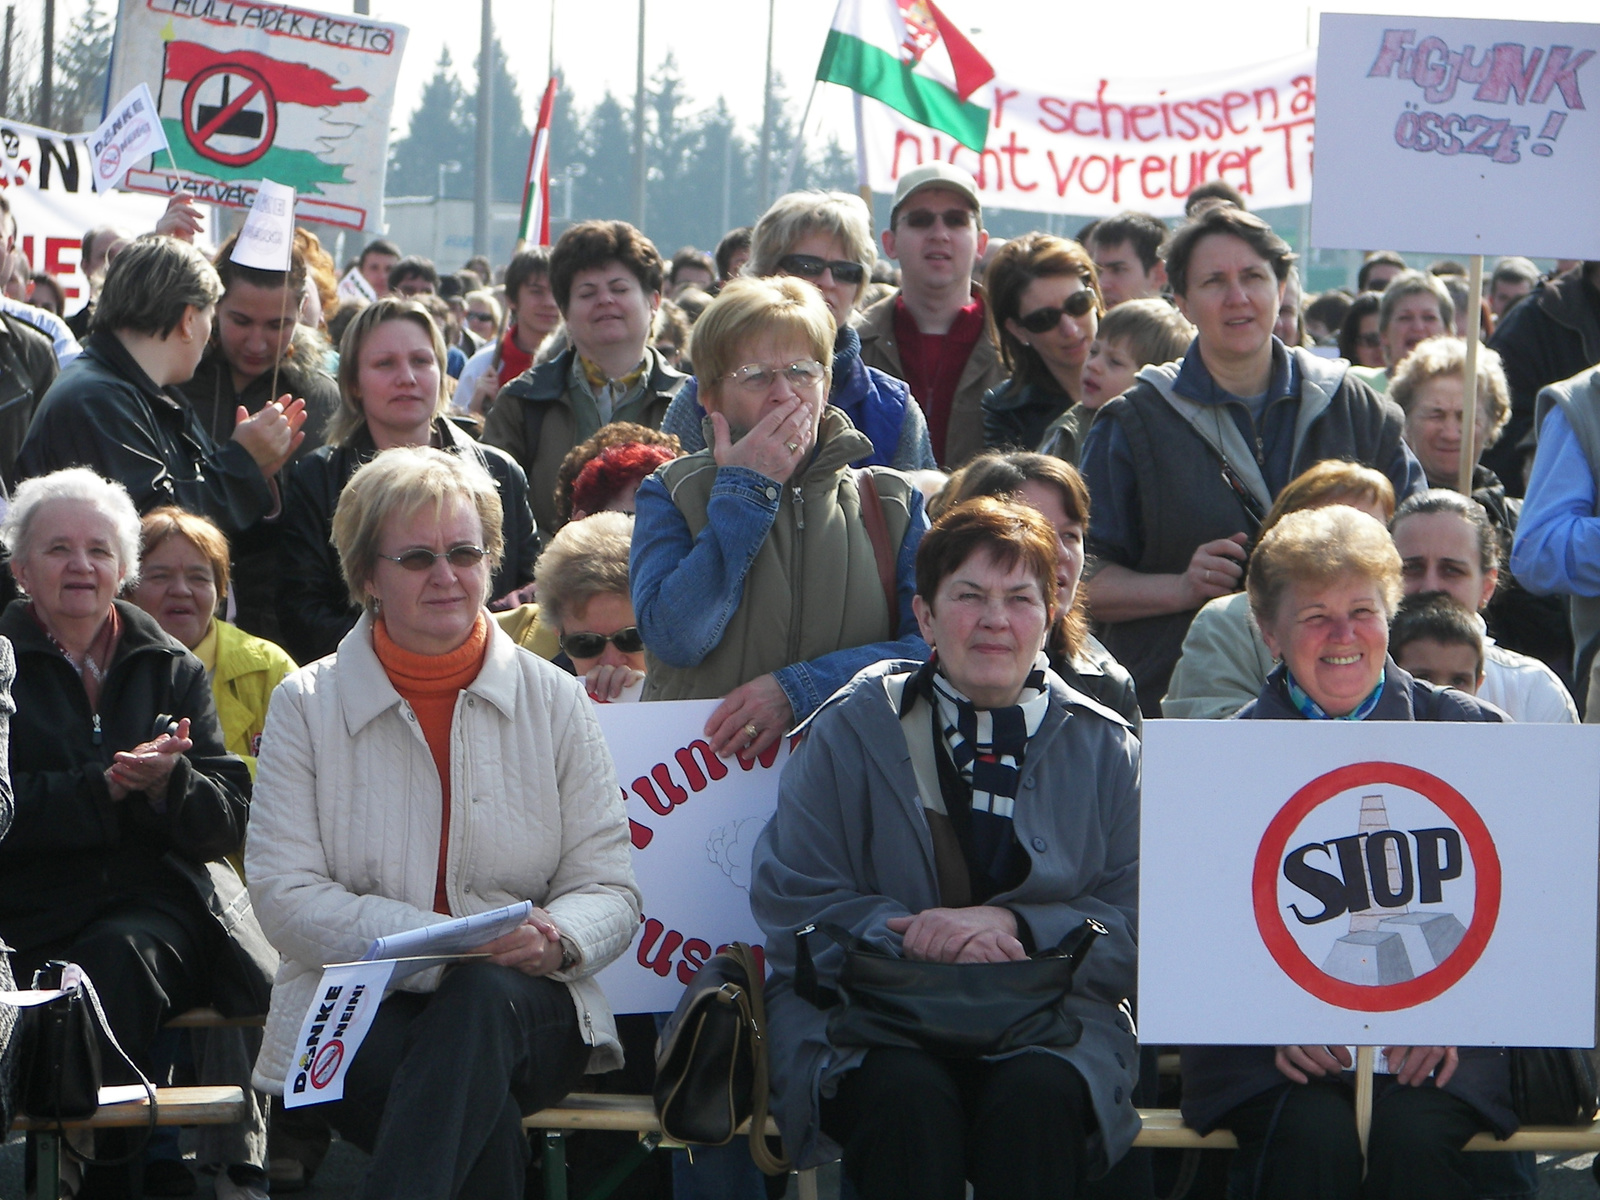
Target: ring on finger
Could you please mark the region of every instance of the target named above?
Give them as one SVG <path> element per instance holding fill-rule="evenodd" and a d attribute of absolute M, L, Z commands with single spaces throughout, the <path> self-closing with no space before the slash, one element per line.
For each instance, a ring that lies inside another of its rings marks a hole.
<path fill-rule="evenodd" d="M 791 441 L 785 443 L 787 450 L 792 454 L 797 452 L 799 448 L 798 444 Z"/>
<path fill-rule="evenodd" d="M 749 741 L 754 741 L 760 732 L 758 725 L 753 721 L 746 724 L 743 731 Z"/>

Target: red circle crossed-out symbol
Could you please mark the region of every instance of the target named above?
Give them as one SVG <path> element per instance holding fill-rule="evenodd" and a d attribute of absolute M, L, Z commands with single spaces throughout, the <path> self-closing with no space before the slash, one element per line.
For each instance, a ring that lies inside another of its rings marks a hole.
<path fill-rule="evenodd" d="M 184 131 L 189 142 L 200 155 L 227 166 L 245 166 L 262 157 L 273 144 L 277 122 L 277 104 L 265 77 L 249 67 L 225 62 L 213 65 L 195 74 L 185 90 L 182 103 Z M 223 85 L 223 103 L 203 116 L 202 86 L 221 76 Z M 260 127 L 249 133 L 241 134 L 227 127 L 241 116 L 260 116 Z M 252 143 L 241 151 L 228 151 L 212 143 L 219 137 L 242 138 Z M 247 111 L 246 106 L 259 97 L 264 105 L 264 112 Z"/>
<path fill-rule="evenodd" d="M 1279 967 L 1302 989 L 1331 1005 L 1357 1011 L 1384 1012 L 1413 1007 L 1439 996 L 1460 981 L 1476 963 L 1486 947 L 1498 918 L 1502 883 L 1500 862 L 1487 826 L 1462 794 L 1437 776 L 1413 767 L 1389 762 L 1363 762 L 1342 767 L 1315 778 L 1298 790 L 1267 826 L 1255 858 L 1252 883 L 1253 904 L 1257 925 L 1264 943 Z M 1289 930 L 1278 902 L 1278 873 L 1288 841 L 1310 812 L 1350 789 L 1372 784 L 1389 784 L 1413 791 L 1434 804 L 1457 829 L 1471 854 L 1476 881 L 1473 917 L 1461 942 L 1441 965 L 1401 983 L 1373 986 L 1348 983 L 1326 974 L 1307 956 Z"/>

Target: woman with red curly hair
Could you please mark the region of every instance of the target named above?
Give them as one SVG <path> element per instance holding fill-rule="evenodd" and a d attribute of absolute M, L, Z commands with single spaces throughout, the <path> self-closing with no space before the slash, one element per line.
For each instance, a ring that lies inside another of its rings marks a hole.
<path fill-rule="evenodd" d="M 572 520 L 576 521 L 595 513 L 611 511 L 631 514 L 634 510 L 634 498 L 640 484 L 660 466 L 681 456 L 666 446 L 629 443 L 606 449 L 589 461 L 579 473 L 572 486 Z"/>

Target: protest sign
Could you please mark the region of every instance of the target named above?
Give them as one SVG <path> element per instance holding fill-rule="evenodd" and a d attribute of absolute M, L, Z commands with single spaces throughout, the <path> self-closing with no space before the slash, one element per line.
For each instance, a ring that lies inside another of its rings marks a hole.
<path fill-rule="evenodd" d="M 1591 104 L 1600 92 L 1600 25 L 1417 17 L 1324 14 L 1317 65 L 1319 116 L 1315 129 L 1318 183 L 1312 210 L 1311 238 L 1318 247 L 1360 249 L 1397 245 L 1428 253 L 1600 258 L 1600 224 L 1594 217 L 1595 162 L 1600 161 L 1600 119 Z"/>
<path fill-rule="evenodd" d="M 112 109 L 90 136 L 89 145 L 92 158 L 94 187 L 98 193 L 114 190 L 135 160 L 168 150 L 168 143 L 156 114 L 156 107 L 147 85 L 141 82 Z"/>
<path fill-rule="evenodd" d="M 337 964 L 326 967 L 301 1026 L 283 1098 L 285 1108 L 332 1102 L 342 1098 L 345 1076 L 375 1017 L 396 964 L 392 959 L 375 962 Z"/>
<path fill-rule="evenodd" d="M 945 160 L 973 174 L 984 206 L 1104 216 L 1132 207 L 1159 216 L 1182 216 L 1185 197 L 1199 184 L 1221 178 L 1239 188 L 1253 208 L 1304 204 L 1311 194 L 1311 134 L 1318 98 L 1310 52 L 1263 64 L 1208 75 L 1149 80 L 1096 77 L 1027 81 L 1002 77 L 984 86 L 971 100 L 991 110 L 986 148 L 979 154 L 873 100 L 861 100 L 861 136 L 867 180 L 875 191 L 893 192 L 899 176 L 926 161 Z"/>
<path fill-rule="evenodd" d="M 1165 722 L 1146 725 L 1142 794 L 1139 1011 L 1142 1038 L 1153 1043 L 1590 1046 L 1594 1041 L 1597 851 L 1600 847 L 1600 742 L 1583 726 L 1372 722 Z"/>
<path fill-rule="evenodd" d="M 133 235 L 153 229 L 165 208 L 165 202 L 148 196 L 94 192 L 90 134 L 68 134 L 11 121 L 0 121 L 0 187 L 10 205 L 19 230 L 18 246 L 34 271 L 48 272 L 61 280 L 68 315 L 82 307 L 89 295 L 88 281 L 79 270 L 82 234 L 92 228 L 110 225 Z"/>
<path fill-rule="evenodd" d="M 629 950 L 598 977 L 615 1012 L 669 1012 L 701 964 L 730 941 L 746 941 L 761 951 L 762 934 L 749 911 L 750 860 L 754 843 L 775 808 L 779 776 L 791 746 L 782 741 L 755 760 L 717 758 L 701 733 L 719 700 L 597 706 L 596 712 L 611 752 L 628 811 L 634 869 L 646 903 L 641 928 Z"/>
<path fill-rule="evenodd" d="M 257 181 L 266 176 L 296 188 L 302 218 L 358 229 L 379 228 L 390 116 L 406 30 L 395 24 L 250 0 L 120 0 L 110 90 L 119 95 L 141 82 L 151 87 L 178 171 L 161 159 L 128 171 L 126 187 L 163 195 L 186 190 L 198 200 L 242 209 L 251 206 Z"/>
<path fill-rule="evenodd" d="M 294 189 L 262 178 L 230 257 L 235 262 L 247 267 L 269 271 L 288 271 L 292 262 L 296 196 Z"/>
<path fill-rule="evenodd" d="M 360 302 L 373 303 L 379 298 L 360 271 L 358 266 L 354 266 L 340 279 L 337 289 L 337 295 L 342 302 Z"/>

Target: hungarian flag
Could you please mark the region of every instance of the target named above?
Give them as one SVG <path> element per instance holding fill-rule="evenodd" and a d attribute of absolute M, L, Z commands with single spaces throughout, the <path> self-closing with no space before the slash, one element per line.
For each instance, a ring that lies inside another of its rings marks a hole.
<path fill-rule="evenodd" d="M 557 85 L 557 77 L 551 76 L 542 98 L 530 153 L 518 236 L 522 244 L 549 246 L 549 150 L 550 130 Z"/>
<path fill-rule="evenodd" d="M 996 75 L 994 69 L 959 28 L 930 0 L 840 0 L 817 72 L 818 80 L 839 84 L 881 102 L 921 124 L 944 133 L 973 150 L 983 150 L 991 111 L 971 98 Z"/>

